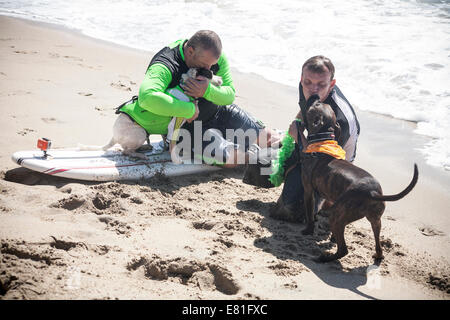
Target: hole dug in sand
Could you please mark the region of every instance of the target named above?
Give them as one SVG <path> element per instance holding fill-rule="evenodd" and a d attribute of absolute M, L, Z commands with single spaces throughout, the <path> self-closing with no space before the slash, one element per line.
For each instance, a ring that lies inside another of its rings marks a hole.
<path fill-rule="evenodd" d="M 95 207 L 100 210 L 104 210 L 110 207 L 112 202 L 112 200 L 108 199 L 105 198 L 103 194 L 97 193 L 95 197 L 92 202 Z"/>
<path fill-rule="evenodd" d="M 68 210 L 74 210 L 82 206 L 86 201 L 86 200 L 76 195 L 73 195 L 68 198 L 62 199 L 50 205 L 50 207 L 58 208 L 62 208 Z"/>
<path fill-rule="evenodd" d="M 51 242 L 50 245 L 51 247 L 62 250 L 67 251 L 68 251 L 71 249 L 78 247 L 78 246 L 83 247 L 86 249 L 88 249 L 87 245 L 82 242 L 75 242 L 63 240 L 59 240 L 54 237 L 55 236 L 50 236 L 53 240 L 52 244 Z"/>
<path fill-rule="evenodd" d="M 155 280 L 164 281 L 174 281 L 182 284 L 200 288 L 202 290 L 217 290 L 227 295 L 231 295 L 235 294 L 241 289 L 232 276 L 231 272 L 224 268 L 213 263 L 204 263 L 193 260 L 188 260 L 184 258 L 165 259 L 153 254 L 150 258 L 143 257 L 133 260 L 127 265 L 127 269 L 131 271 L 135 271 L 141 267 L 145 269 L 145 277 Z"/>

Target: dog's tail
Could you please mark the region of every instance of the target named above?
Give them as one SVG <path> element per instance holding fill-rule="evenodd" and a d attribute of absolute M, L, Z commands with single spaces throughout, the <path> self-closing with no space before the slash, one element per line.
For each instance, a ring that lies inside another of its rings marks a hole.
<path fill-rule="evenodd" d="M 407 195 L 415 186 L 418 180 L 418 169 L 417 164 L 414 164 L 414 174 L 412 179 L 409 185 L 401 192 L 395 195 L 381 195 L 373 193 L 371 193 L 370 197 L 375 200 L 384 201 L 396 201 L 401 199 Z"/>
<path fill-rule="evenodd" d="M 98 151 L 103 150 L 105 151 L 112 147 L 115 143 L 115 142 L 114 138 L 112 138 L 109 143 L 103 146 L 98 146 L 88 145 L 78 144 L 78 150 L 83 151 Z"/>

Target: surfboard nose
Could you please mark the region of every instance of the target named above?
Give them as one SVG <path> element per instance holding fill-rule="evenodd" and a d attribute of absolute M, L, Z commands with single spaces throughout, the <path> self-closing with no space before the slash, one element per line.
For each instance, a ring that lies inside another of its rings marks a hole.
<path fill-rule="evenodd" d="M 11 159 L 13 162 L 19 165 L 21 165 L 21 164 L 23 160 L 23 154 L 20 152 L 16 152 L 12 154 Z"/>

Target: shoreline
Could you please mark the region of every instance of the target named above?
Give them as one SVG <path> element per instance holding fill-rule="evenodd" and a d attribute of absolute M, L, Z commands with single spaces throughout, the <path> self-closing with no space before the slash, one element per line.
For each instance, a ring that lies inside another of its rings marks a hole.
<path fill-rule="evenodd" d="M 383 290 L 368 288 L 365 270 L 372 262 L 373 240 L 369 224 L 363 219 L 349 226 L 345 238 L 351 245 L 351 253 L 339 262 L 323 265 L 313 263 L 310 257 L 328 245 L 326 233 L 305 239 L 298 235 L 304 226 L 272 220 L 267 213 L 279 196 L 281 188 L 263 190 L 242 184 L 240 170 L 221 171 L 213 174 L 156 181 L 112 183 L 86 183 L 26 173 L 33 181 L 28 185 L 25 180 L 5 181 L 4 174 L 21 170 L 10 159 L 12 152 L 34 148 L 37 137 L 46 136 L 53 139 L 55 147 L 72 147 L 79 143 L 102 145 L 109 140 L 114 119 L 114 108 L 137 92 L 152 54 L 96 39 L 60 27 L 50 28 L 37 22 L 1 15 L 2 37 L 0 44 L 0 101 L 3 114 L 0 136 L 0 169 L 3 173 L 0 182 L 0 237 L 7 275 L 15 276 L 22 291 L 10 290 L 5 299 L 64 299 L 117 297 L 123 299 L 312 299 L 449 299 L 449 295 L 429 285 L 426 273 L 444 277 L 450 275 L 450 222 L 448 217 L 450 173 L 427 165 L 423 156 L 415 148 L 428 140 L 414 133 L 411 124 L 356 109 L 361 126 L 356 163 L 379 179 L 385 194 L 398 193 L 411 179 L 413 162 L 419 163 L 419 184 L 404 200 L 388 204 L 383 217 L 382 239 L 386 244 L 386 260 L 381 264 Z M 286 128 L 297 112 L 297 89 L 266 80 L 256 74 L 244 74 L 232 68 L 236 91 L 236 103 L 273 128 Z M 198 266 L 186 283 L 175 276 L 167 279 L 149 278 L 145 271 L 152 265 L 151 260 L 160 267 L 182 261 Z M 75 264 L 82 270 L 82 291 L 69 291 L 65 285 L 67 269 Z M 230 294 L 223 286 L 215 287 L 211 279 L 218 271 L 238 293 Z M 96 206 L 99 202 L 107 204 L 106 208 Z M 25 256 L 35 257 L 35 260 L 19 258 Z M 124 293 L 123 287 L 134 288 Z M 51 236 L 60 241 L 52 243 Z"/>

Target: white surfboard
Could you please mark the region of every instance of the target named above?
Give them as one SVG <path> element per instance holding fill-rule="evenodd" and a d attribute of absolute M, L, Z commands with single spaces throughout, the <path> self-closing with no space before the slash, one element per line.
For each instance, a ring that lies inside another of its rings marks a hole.
<path fill-rule="evenodd" d="M 174 164 L 171 160 L 169 152 L 164 150 L 159 142 L 152 142 L 153 150 L 142 153 L 147 156 L 148 160 L 143 160 L 134 158 L 124 155 L 119 151 L 83 151 L 64 149 L 49 149 L 45 158 L 44 152 L 38 149 L 30 151 L 21 151 L 15 152 L 12 156 L 12 160 L 19 165 L 35 171 L 54 176 L 83 180 L 96 181 L 133 180 L 147 179 L 152 177 L 159 173 L 166 176 L 177 176 L 219 170 L 220 167 L 203 164 L 184 163 L 180 164 Z"/>

